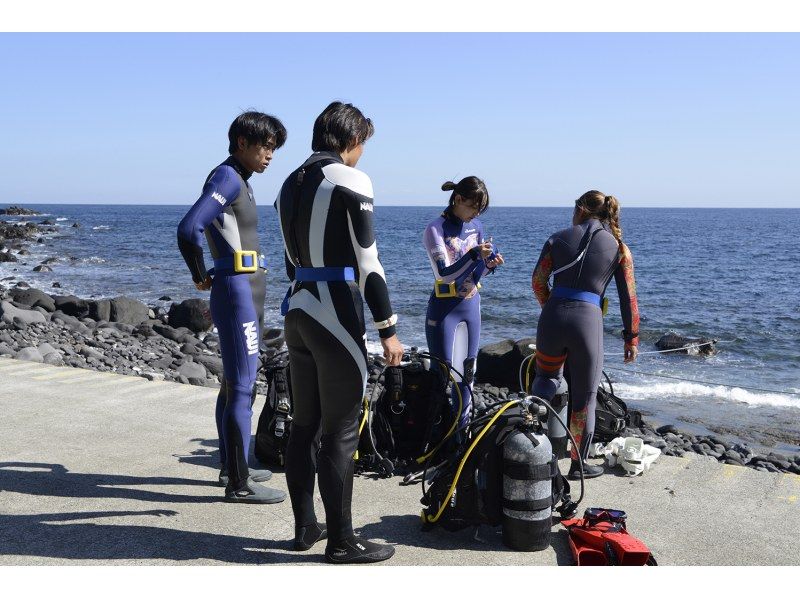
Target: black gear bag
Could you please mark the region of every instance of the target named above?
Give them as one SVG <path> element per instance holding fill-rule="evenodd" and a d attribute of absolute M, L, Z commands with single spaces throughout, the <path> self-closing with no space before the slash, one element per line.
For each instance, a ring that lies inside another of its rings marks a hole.
<path fill-rule="evenodd" d="M 292 418 L 292 404 L 289 366 L 288 362 L 272 359 L 263 366 L 267 385 L 266 401 L 258 420 L 254 450 L 256 458 L 262 463 L 274 466 L 283 467 L 285 463 L 285 455 L 289 437 Z"/>

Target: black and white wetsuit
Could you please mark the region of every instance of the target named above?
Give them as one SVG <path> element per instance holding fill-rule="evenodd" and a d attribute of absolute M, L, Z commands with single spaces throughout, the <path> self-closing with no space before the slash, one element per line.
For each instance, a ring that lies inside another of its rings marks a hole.
<path fill-rule="evenodd" d="M 366 301 L 380 336 L 385 339 L 394 335 L 396 318 L 392 311 L 383 268 L 379 260 L 373 226 L 373 193 L 371 181 L 366 174 L 343 164 L 341 157 L 334 152 L 317 152 L 285 180 L 276 202 L 285 247 L 287 276 L 294 281 L 296 268 L 351 267 L 355 273 L 355 281 L 338 280 L 327 282 L 293 282 L 285 322 L 285 336 L 289 352 L 294 416 L 286 458 L 286 476 L 297 527 L 316 522 L 313 504 L 315 474 L 318 470 L 320 491 L 325 508 L 330 543 L 353 537 L 351 514 L 353 458 L 358 442 L 358 418 L 367 380 L 367 357 L 362 297 Z"/>

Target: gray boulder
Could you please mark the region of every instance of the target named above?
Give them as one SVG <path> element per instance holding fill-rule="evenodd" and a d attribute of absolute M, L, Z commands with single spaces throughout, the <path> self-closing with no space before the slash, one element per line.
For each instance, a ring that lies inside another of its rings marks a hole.
<path fill-rule="evenodd" d="M 29 361 L 41 363 L 43 362 L 43 358 L 41 354 L 36 347 L 27 347 L 20 350 L 16 355 L 16 359 Z"/>
<path fill-rule="evenodd" d="M 47 342 L 39 343 L 38 349 L 40 353 L 43 357 L 50 353 L 55 353 L 60 354 L 60 352 Z"/>
<path fill-rule="evenodd" d="M 98 321 L 102 320 L 107 321 L 111 321 L 111 301 L 106 299 L 100 299 L 102 300 L 90 301 L 89 304 L 89 309 L 88 316 L 92 319 Z"/>
<path fill-rule="evenodd" d="M 43 362 L 52 365 L 57 365 L 59 366 L 64 365 L 64 361 L 60 353 L 56 352 L 51 352 L 43 355 Z"/>
<path fill-rule="evenodd" d="M 89 312 L 88 302 L 73 295 L 69 295 L 67 296 L 54 296 L 55 309 L 61 311 L 67 315 L 78 318 L 82 318 L 87 316 Z"/>
<path fill-rule="evenodd" d="M 182 342 L 182 340 L 187 334 L 192 335 L 191 331 L 185 327 L 175 328 L 169 325 L 157 323 L 158 324 L 153 324 L 153 330 L 160 335 L 176 342 Z"/>
<path fill-rule="evenodd" d="M 18 305 L 31 308 L 39 306 L 50 312 L 55 311 L 55 303 L 52 297 L 40 290 L 31 288 L 32 289 L 12 289 L 9 293 L 10 298 Z"/>
<path fill-rule="evenodd" d="M 110 321 L 119 322 L 136 326 L 148 320 L 149 311 L 149 307 L 140 301 L 122 296 L 111 300 L 111 306 Z"/>
<path fill-rule="evenodd" d="M 173 328 L 177 328 L 184 327 L 195 333 L 208 331 L 213 325 L 210 310 L 210 306 L 208 301 L 201 299 L 187 299 L 178 304 L 173 302 L 168 313 L 168 321 Z"/>
<path fill-rule="evenodd" d="M 35 266 L 33 269 L 34 272 L 53 272 L 52 268 L 46 265 L 40 265 L 42 264 Z"/>
<path fill-rule="evenodd" d="M 193 360 L 201 364 L 212 374 L 218 376 L 222 376 L 223 372 L 223 366 L 221 358 L 211 355 L 200 354 L 193 357 Z"/>
<path fill-rule="evenodd" d="M 207 377 L 207 373 L 206 369 L 202 364 L 187 360 L 177 369 L 177 373 L 182 376 L 184 376 L 188 379 L 197 378 L 203 380 Z"/>
<path fill-rule="evenodd" d="M 13 325 L 15 317 L 27 325 L 37 323 L 46 323 L 46 319 L 40 312 L 33 310 L 24 310 L 16 307 L 8 301 L 2 301 L 0 304 L 0 317 L 5 324 Z"/>
<path fill-rule="evenodd" d="M 533 353 L 532 349 L 527 346 L 535 342 L 535 338 L 525 338 L 515 341 L 509 339 L 482 347 L 478 352 L 476 381 L 480 383 L 487 383 L 499 387 L 505 387 L 513 391 L 519 391 L 519 369 L 524 358 Z M 454 364 L 455 369 L 463 370 L 463 364 Z"/>

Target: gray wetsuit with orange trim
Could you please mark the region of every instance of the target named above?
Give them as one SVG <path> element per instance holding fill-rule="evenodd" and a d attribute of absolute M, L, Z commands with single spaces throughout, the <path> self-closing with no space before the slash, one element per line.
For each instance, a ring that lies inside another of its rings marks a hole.
<path fill-rule="evenodd" d="M 559 385 L 565 362 L 568 366 L 572 409 L 570 430 L 579 444 L 582 456 L 586 457 L 593 436 L 595 420 L 596 394 L 602 373 L 603 361 L 603 328 L 601 302 L 611 278 L 615 278 L 624 328 L 623 335 L 627 346 L 638 345 L 639 318 L 631 253 L 625 244 L 619 242 L 605 225 L 595 218 L 555 233 L 545 243 L 532 276 L 533 291 L 542 307 L 537 329 L 536 375 L 532 390 L 533 394 L 551 401 Z M 572 448 L 572 459 L 577 460 L 577 447 Z M 553 286 L 549 286 L 549 277 L 553 275 Z"/>

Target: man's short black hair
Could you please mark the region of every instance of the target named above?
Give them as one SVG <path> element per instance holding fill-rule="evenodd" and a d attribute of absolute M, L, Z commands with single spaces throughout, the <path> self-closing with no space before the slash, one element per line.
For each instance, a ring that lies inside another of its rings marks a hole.
<path fill-rule="evenodd" d="M 239 115 L 232 123 L 228 131 L 229 145 L 229 153 L 233 155 L 238 149 L 238 139 L 243 136 L 248 143 L 274 144 L 275 149 L 282 147 L 287 137 L 287 132 L 280 120 L 273 116 L 254 111 L 248 111 Z"/>
<path fill-rule="evenodd" d="M 374 134 L 374 127 L 371 120 L 365 117 L 361 111 L 351 104 L 346 104 L 338 101 L 334 101 L 326 107 L 324 111 L 318 116 L 314 124 L 312 146 L 312 151 L 332 151 L 340 153 L 364 142 Z"/>

